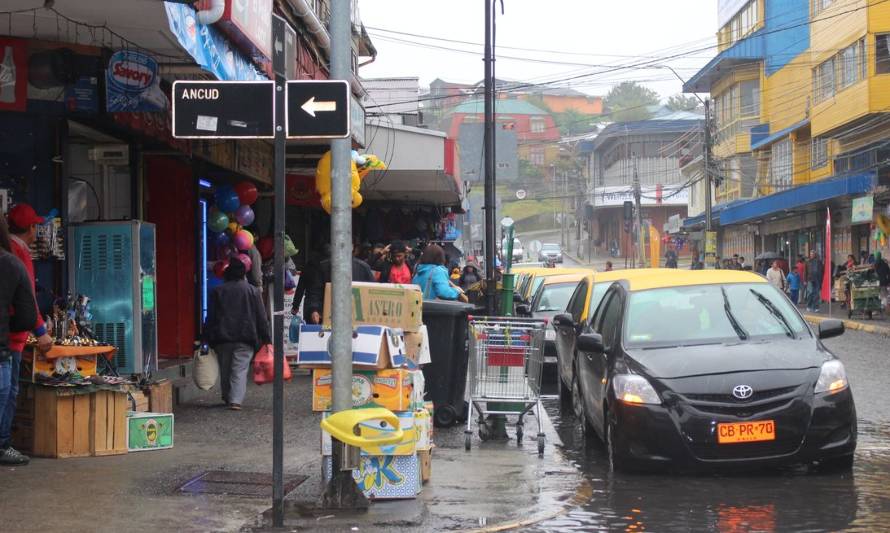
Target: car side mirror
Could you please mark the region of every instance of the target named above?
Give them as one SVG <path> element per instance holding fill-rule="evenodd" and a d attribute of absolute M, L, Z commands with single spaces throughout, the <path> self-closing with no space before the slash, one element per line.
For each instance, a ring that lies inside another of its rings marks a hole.
<path fill-rule="evenodd" d="M 529 305 L 523 304 L 519 304 L 521 305 L 516 306 L 516 314 L 519 316 L 529 316 L 531 315 L 531 311 Z"/>
<path fill-rule="evenodd" d="M 514 293 L 513 298 L 514 303 L 523 303 L 524 301 L 522 295 L 518 293 Z"/>
<path fill-rule="evenodd" d="M 575 324 L 573 318 L 570 314 L 565 313 L 561 313 L 554 316 L 552 320 L 555 327 L 574 327 Z"/>
<path fill-rule="evenodd" d="M 839 336 L 845 333 L 845 326 L 842 320 L 835 319 L 826 319 L 819 323 L 818 330 L 818 335 L 819 339 L 826 339 Z"/>
<path fill-rule="evenodd" d="M 579 336 L 577 340 L 577 346 L 580 351 L 595 353 L 600 353 L 604 352 L 604 348 L 602 335 L 595 333 L 586 333 Z"/>

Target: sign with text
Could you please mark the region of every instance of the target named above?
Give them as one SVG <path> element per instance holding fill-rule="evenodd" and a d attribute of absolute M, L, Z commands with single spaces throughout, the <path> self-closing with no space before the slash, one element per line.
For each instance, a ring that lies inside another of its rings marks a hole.
<path fill-rule="evenodd" d="M 294 139 L 346 138 L 350 136 L 351 117 L 350 112 L 350 102 L 351 94 L 348 82 L 340 80 L 327 81 L 300 80 L 287 82 L 286 116 L 287 138 Z"/>
<path fill-rule="evenodd" d="M 670 186 L 643 186 L 641 190 L 641 206 L 653 206 L 688 205 L 689 199 L 689 189 Z M 622 206 L 625 201 L 634 201 L 634 194 L 631 186 L 606 186 L 596 188 L 593 195 L 594 205 L 598 207 L 615 206 Z"/>
<path fill-rule="evenodd" d="M 149 55 L 133 50 L 120 50 L 111 55 L 106 71 L 106 111 L 111 112 L 136 112 L 145 111 L 154 112 L 166 110 L 168 99 L 160 87 L 160 77 L 158 73 L 158 65 L 154 58 Z"/>
<path fill-rule="evenodd" d="M 177 138 L 227 138 L 240 139 L 274 138 L 275 129 L 274 102 L 274 81 L 237 82 L 201 81 L 176 81 L 173 85 L 173 136 Z"/>

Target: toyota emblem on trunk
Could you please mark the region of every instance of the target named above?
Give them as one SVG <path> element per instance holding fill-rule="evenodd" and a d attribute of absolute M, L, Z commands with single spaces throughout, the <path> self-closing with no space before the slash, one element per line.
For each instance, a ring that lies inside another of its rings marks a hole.
<path fill-rule="evenodd" d="M 732 393 L 733 396 L 738 399 L 743 400 L 750 398 L 753 394 L 753 387 L 746 385 L 738 385 L 733 388 Z"/>

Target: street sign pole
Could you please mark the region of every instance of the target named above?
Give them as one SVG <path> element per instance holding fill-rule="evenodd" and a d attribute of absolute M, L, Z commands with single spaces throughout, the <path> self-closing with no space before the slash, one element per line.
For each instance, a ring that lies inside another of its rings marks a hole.
<path fill-rule="evenodd" d="M 351 141 L 347 138 L 332 141 L 331 185 L 332 197 L 331 220 L 331 235 L 332 335 L 329 349 L 332 362 L 332 409 L 335 413 L 352 409 L 352 244 L 351 179 Z M 323 506 L 330 509 L 345 509 L 368 508 L 368 499 L 359 490 L 346 463 L 347 447 L 334 439 L 332 449 L 332 474 L 323 496 Z M 351 73 L 350 63 L 352 48 L 350 13 L 350 2 L 334 1 L 331 7 L 330 27 L 331 37 L 331 79 L 336 80 L 347 80 Z M 321 112 L 317 105 L 308 104 L 313 113 L 306 109 L 307 102 L 299 103 L 301 110 L 289 109 L 290 113 L 305 112 L 307 118 L 333 112 Z M 349 117 L 348 108 L 345 116 Z"/>
<path fill-rule="evenodd" d="M 285 185 L 286 143 L 285 118 L 285 104 L 286 64 L 283 44 L 285 39 L 285 21 L 276 18 L 273 24 L 273 69 L 275 73 L 275 91 L 274 98 L 275 120 L 274 155 L 274 202 L 273 206 L 274 218 L 274 286 L 273 305 L 274 365 L 273 398 L 273 527 L 283 527 L 284 517 L 283 454 L 283 423 L 284 401 L 283 376 L 285 360 L 283 336 L 284 284 Z"/>

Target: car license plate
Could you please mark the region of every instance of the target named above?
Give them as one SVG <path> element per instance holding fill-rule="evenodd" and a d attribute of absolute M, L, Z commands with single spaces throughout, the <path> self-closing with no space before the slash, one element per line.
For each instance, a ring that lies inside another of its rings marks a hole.
<path fill-rule="evenodd" d="M 745 443 L 750 442 L 771 441 L 776 439 L 775 424 L 773 420 L 764 420 L 760 421 L 733 423 L 721 423 L 717 424 L 718 440 L 718 444 Z"/>

